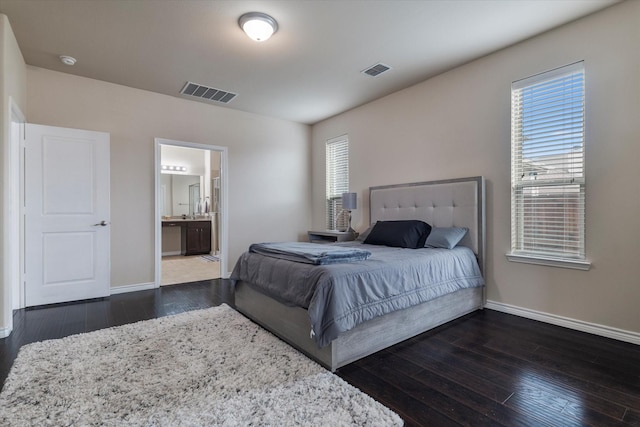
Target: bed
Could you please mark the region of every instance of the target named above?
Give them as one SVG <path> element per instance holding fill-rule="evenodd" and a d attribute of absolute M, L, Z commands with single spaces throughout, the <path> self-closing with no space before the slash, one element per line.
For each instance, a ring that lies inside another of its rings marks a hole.
<path fill-rule="evenodd" d="M 332 371 L 340 367 L 483 307 L 484 303 L 484 282 L 459 289 L 454 286 L 442 295 L 379 315 L 375 313 L 343 331 L 331 335 L 331 341 L 320 344 L 319 336 L 314 337 L 311 317 L 316 318 L 317 307 L 277 296 L 273 293 L 260 287 L 257 277 L 238 274 L 244 253 L 231 276 L 235 279 L 235 302 L 237 310 Z M 483 176 L 426 182 L 370 187 L 369 192 L 369 211 L 370 225 L 378 221 L 421 220 L 436 228 L 453 227 L 466 227 L 468 231 L 453 252 L 474 258 L 475 268 L 485 275 L 485 211 L 484 200 L 485 186 Z M 337 264 L 346 276 L 359 269 L 360 265 L 382 257 L 375 251 L 370 260 L 353 265 Z M 292 270 L 295 263 L 288 261 L 277 261 L 288 264 L 283 268 Z M 359 243 L 363 249 L 371 249 L 371 245 Z M 282 275 L 270 275 L 281 281 Z M 429 252 L 423 249 L 414 252 Z M 257 254 L 250 254 L 255 260 Z M 287 280 L 295 282 L 296 277 Z"/>

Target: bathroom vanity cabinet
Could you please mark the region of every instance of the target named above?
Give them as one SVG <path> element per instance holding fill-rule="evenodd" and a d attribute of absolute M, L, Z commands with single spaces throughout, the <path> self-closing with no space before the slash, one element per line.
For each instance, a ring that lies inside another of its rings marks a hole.
<path fill-rule="evenodd" d="M 211 252 L 211 221 L 188 221 L 186 224 L 186 232 L 183 233 L 184 238 L 183 247 L 185 250 L 185 255 L 208 254 Z"/>
<path fill-rule="evenodd" d="M 167 254 L 165 254 L 165 236 L 169 240 L 169 235 L 175 235 L 176 239 L 178 237 L 174 232 L 168 233 L 172 230 L 179 228 L 180 255 L 192 255 L 207 254 L 211 253 L 212 245 L 212 224 L 210 220 L 175 219 L 175 220 L 162 220 L 163 234 L 163 255 L 178 254 L 176 246 L 177 242 L 173 245 L 175 247 Z"/>

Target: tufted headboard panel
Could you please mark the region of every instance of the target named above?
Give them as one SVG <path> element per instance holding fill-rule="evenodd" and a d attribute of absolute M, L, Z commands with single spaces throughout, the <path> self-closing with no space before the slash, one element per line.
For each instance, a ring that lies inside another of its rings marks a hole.
<path fill-rule="evenodd" d="M 383 186 L 370 187 L 370 220 L 372 224 L 377 221 L 418 219 L 426 222 L 434 227 L 466 227 L 470 230 L 460 244 L 469 247 L 477 254 L 480 267 L 484 274 L 485 238 L 485 209 L 484 202 L 485 192 L 484 177 L 471 177 L 456 179 Z"/>

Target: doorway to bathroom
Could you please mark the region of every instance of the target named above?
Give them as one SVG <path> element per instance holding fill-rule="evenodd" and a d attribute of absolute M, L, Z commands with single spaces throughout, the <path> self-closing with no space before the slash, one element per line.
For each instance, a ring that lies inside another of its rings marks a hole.
<path fill-rule="evenodd" d="M 227 267 L 226 175 L 227 147 L 213 146 L 188 142 L 156 138 L 156 213 L 156 287 L 226 277 Z"/>

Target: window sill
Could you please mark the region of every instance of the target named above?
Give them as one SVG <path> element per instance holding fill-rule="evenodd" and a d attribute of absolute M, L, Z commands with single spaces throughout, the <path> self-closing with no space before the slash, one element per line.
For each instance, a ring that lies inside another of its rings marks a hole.
<path fill-rule="evenodd" d="M 540 265 L 555 267 L 574 269 L 586 271 L 590 270 L 591 264 L 589 261 L 576 260 L 553 258 L 548 258 L 540 256 L 509 253 L 505 255 L 509 261 L 516 262 Z"/>

